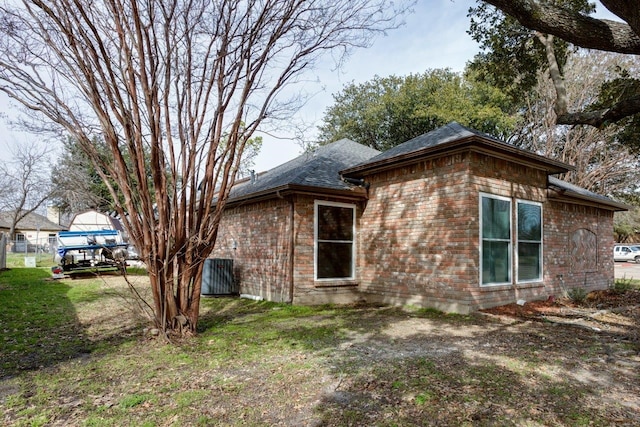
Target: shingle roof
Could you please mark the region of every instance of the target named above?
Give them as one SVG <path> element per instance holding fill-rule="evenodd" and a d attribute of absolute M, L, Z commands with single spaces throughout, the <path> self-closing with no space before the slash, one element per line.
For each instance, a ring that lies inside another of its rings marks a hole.
<path fill-rule="evenodd" d="M 379 160 L 387 159 L 410 153 L 432 147 L 475 136 L 485 138 L 501 144 L 505 143 L 490 135 L 463 126 L 456 122 L 450 122 L 450 123 L 414 138 L 392 148 L 369 160 L 371 162 L 375 162 Z"/>
<path fill-rule="evenodd" d="M 631 207 L 623 203 L 618 202 L 610 198 L 590 191 L 552 176 L 549 176 L 549 185 L 558 189 L 561 194 L 585 200 L 607 205 L 612 207 L 619 211 L 627 210 L 631 208 Z"/>
<path fill-rule="evenodd" d="M 60 231 L 65 229 L 61 226 L 52 222 L 44 216 L 33 212 L 31 212 L 19 221 L 16 227 L 19 230 L 37 230 L 37 229 L 49 231 Z M 15 211 L 5 211 L 0 213 L 0 224 L 6 228 L 9 228 Z"/>
<path fill-rule="evenodd" d="M 327 145 L 322 146 L 312 152 L 305 153 L 290 161 L 265 172 L 257 174 L 253 183 L 251 179 L 246 179 L 236 184 L 230 194 L 230 200 L 245 198 L 255 194 L 262 194 L 290 187 L 313 187 L 317 189 L 336 190 L 351 190 L 353 186 L 342 181 L 340 176 L 339 171 L 363 162 L 368 159 L 379 154 L 379 151 L 347 139 L 342 139 Z"/>
<path fill-rule="evenodd" d="M 358 165 L 342 171 L 345 175 L 356 174 L 363 171 L 392 166 L 401 161 L 415 158 L 440 150 L 447 150 L 459 145 L 468 144 L 472 141 L 476 144 L 487 146 L 492 150 L 508 153 L 512 156 L 523 158 L 541 165 L 551 173 L 561 173 L 575 169 L 570 165 L 538 155 L 530 151 L 524 150 L 500 140 L 488 134 L 463 126 L 455 121 L 441 127 L 416 137 L 392 148 Z"/>

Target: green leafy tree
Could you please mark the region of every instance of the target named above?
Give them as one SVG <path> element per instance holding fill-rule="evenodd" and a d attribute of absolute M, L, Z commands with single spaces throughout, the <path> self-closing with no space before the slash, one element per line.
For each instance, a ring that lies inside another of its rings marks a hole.
<path fill-rule="evenodd" d="M 413 74 L 403 77 L 394 76 L 378 77 L 361 84 L 350 83 L 339 93 L 334 95 L 334 105 L 326 110 L 319 132 L 319 143 L 324 144 L 343 138 L 348 138 L 379 150 L 385 150 L 450 122 L 455 121 L 502 138 L 507 138 L 514 126 L 517 119 L 511 112 L 511 103 L 500 91 L 482 82 L 465 79 L 458 74 L 446 69 L 436 69 L 420 74 Z"/>
<path fill-rule="evenodd" d="M 484 2 L 478 2 L 477 6 L 469 9 L 470 27 L 468 32 L 475 41 L 479 43 L 481 50 L 467 66 L 468 70 L 473 71 L 477 79 L 498 88 L 506 93 L 515 104 L 521 103 L 523 99 L 537 84 L 537 72 L 549 68 L 545 47 L 537 38 L 534 32 L 521 24 L 513 17 Z M 566 41 L 557 38 L 552 41 L 559 67 L 563 67 L 571 47 Z M 587 13 L 593 12 L 594 6 L 585 0 L 574 0 L 565 2 L 572 10 L 580 11 Z"/>
<path fill-rule="evenodd" d="M 91 161 L 81 148 L 76 140 L 68 137 L 63 143 L 63 150 L 52 169 L 51 178 L 53 189 L 52 199 L 55 206 L 62 212 L 70 214 L 76 213 L 91 209 L 101 212 L 115 211 L 115 204 L 107 186 Z M 93 140 L 96 146 L 100 145 L 100 140 Z M 102 146 L 105 151 L 106 147 Z"/>
<path fill-rule="evenodd" d="M 617 212 L 614 217 L 614 233 L 616 242 L 623 243 L 631 242 L 636 243 L 640 242 L 640 195 L 636 194 L 631 194 L 621 195 L 620 199 L 624 202 L 631 206 L 630 210 L 623 212 Z"/>
<path fill-rule="evenodd" d="M 471 10 L 471 15 L 478 20 L 472 22 L 471 33 L 486 51 L 477 61 L 479 68 L 486 70 L 487 77 L 492 71 L 500 73 L 500 63 L 508 69 L 508 62 L 512 57 L 507 53 L 513 45 L 518 46 L 517 51 L 537 49 L 536 38 L 543 46 L 556 94 L 555 110 L 557 123 L 570 125 L 583 124 L 599 127 L 622 120 L 640 113 L 640 94 L 637 82 L 630 78 L 616 82 L 617 89 L 603 87 L 600 102 L 575 111 L 567 109 L 570 102 L 567 97 L 562 70 L 565 53 L 559 46 L 556 39 L 560 39 L 576 47 L 640 56 L 640 9 L 635 1 L 623 0 L 601 0 L 602 4 L 622 21 L 599 19 L 589 16 L 594 7 L 583 0 L 487 0 L 477 8 Z M 517 43 L 513 33 L 505 32 L 502 26 L 483 25 L 479 22 L 489 16 L 496 22 L 511 22 L 511 17 L 521 25 L 518 34 L 528 35 L 530 42 Z M 524 63 L 522 68 L 532 73 L 538 69 L 532 64 Z M 528 74 L 509 73 L 515 79 L 524 79 Z M 507 80 L 495 79 L 498 86 L 507 87 Z M 489 4 L 500 10 L 489 8 L 485 4 Z M 538 60 L 535 64 L 543 64 Z"/>

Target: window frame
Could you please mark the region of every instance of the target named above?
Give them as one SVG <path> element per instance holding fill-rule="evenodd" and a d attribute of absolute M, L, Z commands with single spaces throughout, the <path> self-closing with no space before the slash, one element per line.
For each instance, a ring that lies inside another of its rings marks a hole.
<path fill-rule="evenodd" d="M 356 230 L 356 205 L 351 203 L 336 202 L 330 201 L 315 200 L 314 203 L 314 280 L 318 282 L 346 281 L 355 280 L 356 270 L 356 243 L 357 239 Z M 321 278 L 318 277 L 318 256 L 319 244 L 324 242 L 350 243 L 352 246 L 351 267 L 350 265 L 351 277 L 343 277 Z M 352 210 L 352 240 L 348 241 L 336 240 L 318 240 L 318 226 L 319 228 L 318 214 L 319 206 L 325 206 L 341 208 L 348 208 Z"/>
<path fill-rule="evenodd" d="M 479 246 L 479 285 L 483 287 L 500 286 L 512 284 L 514 275 L 513 266 L 514 266 L 513 259 L 513 203 L 512 198 L 488 193 L 480 192 L 479 195 Z M 505 201 L 509 203 L 509 239 L 484 239 L 483 232 L 483 198 Z M 484 265 L 484 261 L 483 244 L 485 240 L 489 241 L 508 242 L 508 258 L 507 262 L 508 268 L 508 281 L 483 283 Z"/>
<path fill-rule="evenodd" d="M 515 249 L 514 253 L 515 257 L 514 267 L 516 272 L 515 276 L 517 284 L 534 283 L 542 281 L 544 276 L 543 272 L 544 264 L 544 224 L 543 203 L 522 199 L 516 199 L 515 208 L 515 213 L 516 235 L 514 236 L 515 242 Z M 521 204 L 525 204 L 537 206 L 540 208 L 540 241 L 534 241 L 522 240 L 523 243 L 539 243 L 539 275 L 536 279 L 520 280 L 519 267 L 520 266 L 519 259 L 519 246 L 521 242 L 519 234 L 519 212 L 518 205 Z"/>

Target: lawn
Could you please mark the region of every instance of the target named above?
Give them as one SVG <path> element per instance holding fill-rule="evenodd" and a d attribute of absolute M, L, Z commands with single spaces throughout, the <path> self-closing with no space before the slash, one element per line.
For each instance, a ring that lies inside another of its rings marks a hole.
<path fill-rule="evenodd" d="M 552 303 L 553 314 L 526 309 L 509 316 L 487 313 L 468 316 L 450 315 L 409 307 L 338 306 L 302 307 L 230 298 L 205 298 L 202 302 L 198 336 L 172 345 L 151 336 L 123 279 L 118 275 L 51 281 L 48 268 L 14 268 L 0 273 L 0 362 L 0 424 L 15 426 L 63 425 L 82 426 L 275 426 L 422 426 L 426 425 L 567 426 L 640 425 L 640 344 L 638 334 L 638 290 L 627 286 L 612 293 L 620 303 L 612 308 L 586 298 L 582 305 Z M 147 277 L 134 275 L 131 282 L 145 295 Z"/>

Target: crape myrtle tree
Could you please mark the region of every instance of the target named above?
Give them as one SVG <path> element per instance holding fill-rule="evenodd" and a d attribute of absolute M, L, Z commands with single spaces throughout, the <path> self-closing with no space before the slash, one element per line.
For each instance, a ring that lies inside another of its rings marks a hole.
<path fill-rule="evenodd" d="M 156 326 L 167 333 L 191 334 L 197 328 L 203 262 L 213 250 L 223 210 L 238 171 L 247 141 L 264 121 L 290 118 L 301 100 L 283 89 L 302 80 L 300 75 L 329 50 L 339 59 L 353 47 L 366 46 L 374 34 L 396 26 L 400 11 L 388 0 L 149 0 L 145 1 L 123 0 L 27 0 L 0 2 L 0 89 L 32 115 L 54 123 L 78 143 L 109 190 L 126 229 L 148 267 L 153 297 L 153 314 Z M 107 150 L 107 157 L 93 141 L 99 137 Z"/>
<path fill-rule="evenodd" d="M 564 51 L 558 52 L 557 38 L 578 47 L 632 55 L 640 55 L 640 9 L 636 0 L 601 0 L 600 3 L 621 20 L 617 21 L 605 19 L 598 19 L 589 15 L 593 10 L 593 6 L 584 0 L 485 0 L 479 7 L 470 11 L 472 16 L 482 17 L 485 22 L 504 23 L 503 19 L 486 9 L 485 3 L 492 5 L 521 25 L 521 30 L 517 31 L 511 26 L 512 31 L 501 36 L 488 25 L 481 25 L 480 21 L 472 22 L 471 34 L 486 46 L 502 38 L 502 44 L 506 49 L 493 49 L 498 57 L 508 58 L 507 52 L 508 48 L 517 46 L 520 42 L 524 48 L 536 41 L 527 39 L 527 33 L 539 41 L 547 58 L 551 78 L 555 86 L 557 123 L 572 125 L 583 124 L 599 127 L 635 116 L 640 112 L 640 82 L 635 75 L 624 74 L 613 84 L 603 87 L 599 101 L 581 110 L 570 111 L 563 79 L 562 68 Z M 633 127 L 637 130 L 640 123 L 634 123 Z"/>

